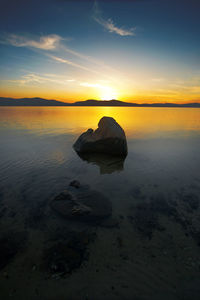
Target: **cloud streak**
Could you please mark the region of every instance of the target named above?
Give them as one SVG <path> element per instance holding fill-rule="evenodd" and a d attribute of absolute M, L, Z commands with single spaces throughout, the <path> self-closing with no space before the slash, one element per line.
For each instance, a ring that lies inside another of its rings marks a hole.
<path fill-rule="evenodd" d="M 93 83 L 83 82 L 81 83 L 80 84 L 80 85 L 85 87 L 100 88 L 109 88 L 106 86 L 104 86 L 100 84 L 96 83 Z"/>
<path fill-rule="evenodd" d="M 67 85 L 71 83 L 77 81 L 73 79 L 67 79 L 64 77 L 58 76 L 55 74 L 48 74 L 44 75 L 33 73 L 28 73 L 30 74 L 23 75 L 20 79 L 12 80 L 7 80 L 10 82 L 15 83 L 21 85 L 25 85 L 31 83 L 43 84 L 46 83 L 54 83 L 62 85 Z"/>
<path fill-rule="evenodd" d="M 76 63 L 66 59 L 61 58 L 57 56 L 52 55 L 48 55 L 50 58 L 58 62 L 72 66 L 76 68 L 78 68 L 88 72 L 90 72 L 95 74 L 100 75 L 101 73 L 92 69 Z"/>
<path fill-rule="evenodd" d="M 112 68 L 111 67 L 106 65 L 103 61 L 100 61 L 89 56 L 83 54 L 74 50 L 73 50 L 61 43 L 61 41 L 66 40 L 66 38 L 62 38 L 61 36 L 54 34 L 46 35 L 36 39 L 31 39 L 25 36 L 14 34 L 8 34 L 7 37 L 1 40 L 0 43 L 4 44 L 8 44 L 15 47 L 28 47 L 34 49 L 38 49 L 46 51 L 53 50 L 63 50 L 68 53 L 83 60 L 88 61 L 89 63 L 97 65 L 109 71 L 116 72 L 114 73 L 118 72 Z M 59 62 L 67 64 L 80 69 L 94 73 L 99 75 L 100 73 L 92 69 L 76 63 L 70 60 L 59 58 L 61 57 L 55 56 L 49 56 L 53 59 Z"/>
<path fill-rule="evenodd" d="M 108 20 L 104 20 L 103 18 L 94 17 L 95 21 L 101 25 L 111 33 L 115 33 L 121 36 L 135 36 L 135 32 L 136 28 L 132 28 L 128 30 L 121 28 L 117 27 L 114 23 L 110 17 Z"/>
<path fill-rule="evenodd" d="M 102 14 L 99 8 L 97 1 L 95 1 L 94 8 L 94 19 L 96 22 L 102 26 L 111 33 L 114 33 L 121 36 L 135 36 L 136 27 L 128 29 L 124 29 L 123 27 L 119 27 L 115 24 L 111 18 L 107 19 L 107 20 L 102 17 Z"/>
<path fill-rule="evenodd" d="M 10 34 L 6 39 L 4 42 L 4 43 L 9 44 L 16 47 L 28 47 L 40 49 L 45 50 L 53 50 L 57 48 L 59 46 L 60 42 L 63 39 L 58 35 L 54 34 L 43 36 L 42 36 L 38 39 L 34 40 L 27 37 L 13 34 Z"/>
<path fill-rule="evenodd" d="M 113 81 L 115 81 L 116 76 L 121 76 L 121 72 L 107 65 L 102 61 L 87 55 L 81 53 L 71 49 L 61 42 L 66 40 L 66 38 L 62 38 L 61 36 L 54 34 L 38 37 L 34 39 L 31 39 L 26 36 L 15 34 L 8 34 L 5 38 L 0 41 L 0 43 L 10 45 L 16 47 L 26 47 L 36 51 L 41 50 L 42 54 L 50 58 L 50 59 L 59 63 L 68 65 L 91 74 L 94 74 L 101 78 L 104 78 Z M 70 59 L 63 57 L 63 51 L 69 54 L 74 56 L 74 59 Z M 76 58 L 82 60 L 82 63 L 76 62 Z M 53 55 L 48 52 L 53 50 L 54 51 Z M 30 78 L 25 79 L 26 83 Z M 21 82 L 23 84 L 23 78 Z M 30 79 L 33 81 L 33 78 Z"/>

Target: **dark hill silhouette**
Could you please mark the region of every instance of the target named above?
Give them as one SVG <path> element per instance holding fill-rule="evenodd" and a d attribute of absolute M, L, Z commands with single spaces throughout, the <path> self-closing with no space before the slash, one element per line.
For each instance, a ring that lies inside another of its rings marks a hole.
<path fill-rule="evenodd" d="M 81 101 L 73 103 L 73 106 L 133 106 L 138 105 L 135 103 L 130 103 L 117 100 L 113 99 L 114 100 L 105 101 L 107 100 L 97 100 L 89 99 L 91 100 Z"/>
<path fill-rule="evenodd" d="M 0 106 L 96 106 L 127 107 L 187 107 L 200 108 L 200 103 L 187 103 L 183 104 L 169 103 L 152 103 L 150 104 L 146 103 L 142 104 L 126 102 L 121 101 L 113 99 L 108 101 L 102 100 L 95 100 L 91 99 L 84 101 L 80 101 L 72 103 L 70 103 L 54 100 L 48 100 L 41 98 L 35 97 L 37 98 L 24 98 L 20 99 L 10 98 L 0 97 Z"/>
<path fill-rule="evenodd" d="M 10 98 L 6 98 L 0 97 L 0 106 L 68 106 L 68 104 L 60 101 L 54 100 L 48 100 L 41 98 L 38 97 L 34 98 L 24 98 L 20 99 Z"/>

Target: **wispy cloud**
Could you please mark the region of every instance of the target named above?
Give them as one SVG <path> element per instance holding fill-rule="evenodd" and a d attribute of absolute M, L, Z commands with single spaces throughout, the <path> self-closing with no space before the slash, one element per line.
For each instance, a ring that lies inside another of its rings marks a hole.
<path fill-rule="evenodd" d="M 64 51 L 68 53 L 73 55 L 74 56 L 86 61 L 87 61 L 92 64 L 102 67 L 105 69 L 107 69 L 109 71 L 116 72 L 114 73 L 118 72 L 120 72 L 115 69 L 114 69 L 111 67 L 105 64 L 105 62 L 101 60 L 99 60 L 90 56 L 88 56 L 86 55 L 71 49 L 69 47 L 63 46 Z"/>
<path fill-rule="evenodd" d="M 61 63 L 67 64 L 72 66 L 76 68 L 77 68 L 90 72 L 94 73 L 98 75 L 99 75 L 99 72 L 95 71 L 95 70 L 84 66 L 76 63 L 70 60 L 61 58 L 57 56 L 52 55 L 48 55 L 50 58 Z"/>
<path fill-rule="evenodd" d="M 20 79 L 12 80 L 7 80 L 10 82 L 15 83 L 20 85 L 35 84 L 54 83 L 62 85 L 66 85 L 72 82 L 74 82 L 77 80 L 73 79 L 67 79 L 63 76 L 59 76 L 55 74 L 43 74 L 30 73 L 23 75 Z"/>
<path fill-rule="evenodd" d="M 86 87 L 101 88 L 107 88 L 107 86 L 104 86 L 98 83 L 91 83 L 85 82 L 81 82 L 80 85 Z"/>
<path fill-rule="evenodd" d="M 35 86 L 47 84 L 57 84 L 65 86 L 73 85 L 80 86 L 88 88 L 97 88 L 101 90 L 103 90 L 110 91 L 111 89 L 109 86 L 98 83 L 83 82 L 76 79 L 68 78 L 64 75 L 50 74 L 52 73 L 41 74 L 33 72 L 29 72 L 21 76 L 20 78 L 11 80 L 5 80 L 5 81 L 21 86 Z"/>
<path fill-rule="evenodd" d="M 95 68 L 90 68 L 85 66 L 81 64 L 76 63 L 68 59 L 63 58 L 53 55 L 45 54 L 51 59 L 60 63 L 66 64 L 78 69 L 86 71 L 93 74 L 98 75 L 98 77 L 103 78 L 114 81 L 114 80 L 113 76 L 109 76 L 105 71 L 105 74 Z M 110 68 L 107 66 L 106 66 L 102 66 L 106 69 Z"/>
<path fill-rule="evenodd" d="M 151 81 L 157 83 L 161 83 L 165 81 L 165 79 L 163 78 L 152 78 Z"/>
<path fill-rule="evenodd" d="M 107 19 L 107 20 L 102 17 L 102 13 L 100 9 L 97 1 L 95 1 L 94 8 L 94 20 L 101 25 L 107 30 L 111 33 L 113 33 L 117 34 L 121 36 L 135 36 L 136 27 L 130 28 L 131 29 L 126 29 L 122 27 L 118 27 L 111 18 Z"/>
<path fill-rule="evenodd" d="M 57 48 L 59 46 L 60 42 L 63 39 L 58 35 L 54 34 L 43 36 L 42 36 L 38 39 L 32 39 L 25 36 L 13 34 L 9 34 L 3 42 L 4 43 L 9 44 L 13 46 L 20 47 L 28 47 L 40 49 L 45 50 L 53 50 Z"/>
<path fill-rule="evenodd" d="M 115 33 L 121 36 L 135 36 L 135 32 L 136 28 L 132 28 L 128 30 L 121 28 L 117 27 L 114 23 L 112 19 L 110 17 L 108 20 L 104 20 L 103 18 L 94 17 L 95 20 L 106 29 L 111 33 Z"/>
<path fill-rule="evenodd" d="M 99 75 L 103 73 L 97 71 L 95 66 L 92 68 L 83 65 L 87 62 L 91 63 L 90 64 L 99 66 L 105 73 L 108 71 L 114 73 L 118 73 L 120 72 L 107 65 L 102 61 L 87 55 L 81 53 L 71 49 L 62 42 L 63 41 L 69 40 L 58 35 L 54 34 L 38 37 L 34 39 L 29 38 L 26 36 L 15 34 L 8 34 L 5 36 L 1 37 L 0 42 L 2 44 L 8 44 L 12 46 L 19 47 L 28 47 L 32 49 L 44 50 L 45 54 L 58 62 L 67 64 L 80 69 Z M 59 53 L 63 53 L 63 51 L 80 59 L 86 62 L 80 64 L 68 59 L 62 58 L 59 56 L 52 56 L 45 52 L 45 51 L 53 50 Z M 103 77 L 108 77 L 107 75 Z"/>
<path fill-rule="evenodd" d="M 88 73 L 97 75 L 99 78 L 114 81 L 117 79 L 114 79 L 121 76 L 122 73 L 108 65 L 103 61 L 90 56 L 84 54 L 74 50 L 65 45 L 64 41 L 69 40 L 58 35 L 52 34 L 44 36 L 39 37 L 35 37 L 35 39 L 29 38 L 26 36 L 15 34 L 9 34 L 1 37 L 0 43 L 4 44 L 8 44 L 15 47 L 29 47 L 32 51 L 36 51 L 59 63 L 68 65 L 74 68 L 85 71 Z M 30 77 L 21 79 L 21 84 L 29 82 Z M 70 54 L 70 56 L 74 56 L 74 58 L 65 57 L 64 52 Z M 53 50 L 54 51 L 53 55 L 48 52 Z M 33 76 L 30 80 L 33 81 Z"/>

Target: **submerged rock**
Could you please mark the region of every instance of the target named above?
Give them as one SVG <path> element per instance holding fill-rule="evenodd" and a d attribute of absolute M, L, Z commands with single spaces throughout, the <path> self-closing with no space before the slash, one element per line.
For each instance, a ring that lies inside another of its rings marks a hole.
<path fill-rule="evenodd" d="M 87 222 L 92 224 L 96 224 L 100 222 L 104 219 L 108 217 L 112 214 L 112 206 L 110 200 L 105 197 L 102 193 L 92 190 L 88 187 L 79 185 L 79 188 L 73 187 L 75 186 L 70 185 L 67 190 L 64 191 L 54 198 L 50 204 L 51 208 L 55 211 L 60 215 L 68 219 L 78 220 L 80 221 Z"/>
<path fill-rule="evenodd" d="M 151 196 L 148 201 L 143 202 L 135 205 L 134 209 L 133 214 L 128 216 L 129 220 L 134 226 L 142 235 L 151 239 L 155 231 L 161 231 L 166 230 L 167 227 L 162 226 L 160 216 L 165 216 L 170 222 L 174 222 L 180 224 L 186 236 L 190 236 L 194 239 L 198 246 L 200 246 L 200 232 L 198 222 L 198 213 L 196 220 L 191 218 L 190 214 L 188 214 L 188 206 L 181 205 L 181 208 L 178 204 L 173 198 L 168 199 L 162 194 L 159 193 Z M 192 210 L 197 210 L 199 206 L 199 197 L 194 194 L 185 194 L 187 195 L 178 194 L 180 198 L 177 199 L 182 201 L 191 207 Z"/>
<path fill-rule="evenodd" d="M 58 240 L 58 241 L 44 250 L 43 261 L 43 266 L 48 273 L 52 274 L 53 278 L 58 278 L 63 276 L 68 273 L 71 273 L 74 269 L 79 268 L 84 260 L 87 259 L 87 248 L 90 242 L 94 240 L 95 236 L 86 232 L 70 232 L 66 237 L 67 239 Z"/>
<path fill-rule="evenodd" d="M 70 186 L 72 186 L 76 188 L 79 188 L 80 186 L 80 182 L 76 180 L 73 180 L 70 184 Z"/>
<path fill-rule="evenodd" d="M 176 208 L 175 208 L 168 203 L 163 194 L 158 194 L 151 196 L 149 202 L 143 202 L 136 205 L 134 209 L 134 215 L 128 217 L 130 221 L 135 227 L 143 236 L 148 238 L 151 239 L 153 235 L 154 231 L 164 231 L 165 227 L 162 226 L 159 221 L 159 216 L 161 215 L 166 216 L 169 218 L 176 219 L 180 224 L 181 220 L 182 219 L 179 220 L 178 212 L 177 212 Z"/>
<path fill-rule="evenodd" d="M 153 235 L 153 232 L 156 230 L 162 231 L 163 229 L 160 225 L 158 220 L 158 216 L 151 210 L 150 206 L 146 203 L 140 203 L 135 209 L 134 214 L 132 217 L 131 215 L 129 216 L 128 217 L 130 221 L 134 226 L 143 236 L 148 238 L 151 239 Z"/>
<path fill-rule="evenodd" d="M 98 124 L 98 127 L 94 132 L 93 129 L 89 129 L 81 135 L 77 140 L 73 146 L 76 152 L 81 153 L 101 153 L 114 155 L 121 156 L 127 156 L 127 143 L 125 133 L 123 129 L 120 126 L 113 118 L 109 117 L 102 117 Z"/>

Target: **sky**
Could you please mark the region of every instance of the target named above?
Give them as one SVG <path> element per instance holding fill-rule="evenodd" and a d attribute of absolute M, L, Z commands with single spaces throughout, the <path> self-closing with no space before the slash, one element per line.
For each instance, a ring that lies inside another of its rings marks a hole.
<path fill-rule="evenodd" d="M 56 99 L 68 102 L 90 99 L 108 100 L 115 99 L 132 102 L 144 103 L 159 102 L 200 102 L 200 20 L 199 16 L 200 6 L 200 0 L 57 0 L 25 0 L 0 0 L 0 96 L 17 98 L 28 97 L 40 97 L 48 99 Z"/>

